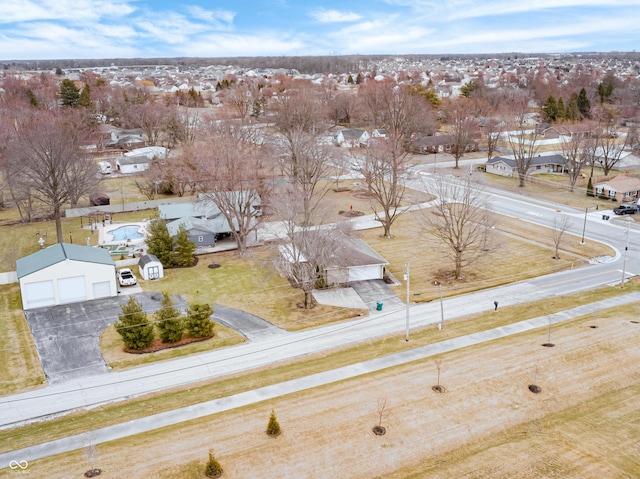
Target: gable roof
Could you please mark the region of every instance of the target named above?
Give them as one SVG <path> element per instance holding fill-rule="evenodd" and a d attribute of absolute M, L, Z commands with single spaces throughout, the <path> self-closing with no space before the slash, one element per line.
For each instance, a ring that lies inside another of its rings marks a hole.
<path fill-rule="evenodd" d="M 39 251 L 31 255 L 18 259 L 16 263 L 17 278 L 20 278 L 58 263 L 67 260 L 71 260 L 92 263 L 111 265 L 115 267 L 115 263 L 112 258 L 109 252 L 105 249 L 97 247 L 83 246 L 66 243 L 58 243 L 49 247 Z"/>
<path fill-rule="evenodd" d="M 541 165 L 553 164 L 562 166 L 566 164 L 566 159 L 562 155 L 556 154 L 546 155 L 543 156 L 539 155 L 532 158 L 530 165 L 531 167 Z M 516 168 L 516 161 L 514 158 L 506 157 L 496 156 L 487 161 L 487 164 L 492 164 L 502 162 L 511 167 L 512 168 Z"/>
<path fill-rule="evenodd" d="M 609 191 L 612 191 L 624 193 L 634 191 L 640 191 L 640 179 L 623 175 L 619 175 L 609 180 L 593 185 L 596 189 L 601 187 Z"/>
<path fill-rule="evenodd" d="M 160 263 L 159 259 L 154 255 L 150 254 L 142 255 L 139 261 L 138 264 L 141 268 L 153 262 L 157 262 Z"/>

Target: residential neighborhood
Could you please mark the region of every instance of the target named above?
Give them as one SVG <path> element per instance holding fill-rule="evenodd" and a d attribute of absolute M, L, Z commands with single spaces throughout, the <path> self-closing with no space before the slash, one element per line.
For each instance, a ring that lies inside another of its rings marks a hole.
<path fill-rule="evenodd" d="M 395 56 L 351 62 L 345 71 L 306 71 L 303 62 L 292 67 L 207 64 L 44 65 L 34 69 L 8 64 L 0 78 L 0 316 L 6 325 L 5 370 L 0 376 L 0 474 L 24 460 L 39 478 L 45 462 L 72 459 L 55 478 L 91 474 L 172 477 L 202 477 L 215 454 L 228 466 L 228 477 L 259 477 L 256 466 L 275 447 L 274 457 L 296 471 L 281 477 L 373 477 L 371 467 L 359 459 L 353 467 L 334 450 L 344 471 L 296 467 L 299 446 L 311 450 L 326 439 L 335 446 L 399 457 L 397 467 L 383 461 L 384 477 L 431 477 L 415 461 L 445 464 L 449 453 L 467 457 L 470 443 L 488 444 L 487 450 L 513 444 L 544 426 L 561 442 L 552 424 L 574 424 L 587 403 L 592 414 L 636 387 L 638 292 L 637 217 L 640 186 L 640 55 L 630 54 Z M 450 445 L 415 445 L 415 456 L 401 451 L 409 441 L 422 444 L 431 424 L 446 428 L 445 415 L 453 421 Z M 594 470 L 605 471 L 636 453 L 599 454 L 590 442 Z M 264 411 L 281 420 L 283 433 L 264 438 Z M 139 464 L 116 465 L 127 448 L 144 456 Z M 537 465 L 527 477 L 548 477 Z M 444 475 L 468 474 L 466 464 Z M 129 443 L 145 436 L 149 449 Z M 634 477 L 637 467 L 625 466 L 623 476 Z M 155 465 L 145 455 L 162 455 Z M 166 436 L 182 438 L 170 447 Z M 479 472 L 482 477 L 510 477 Z"/>

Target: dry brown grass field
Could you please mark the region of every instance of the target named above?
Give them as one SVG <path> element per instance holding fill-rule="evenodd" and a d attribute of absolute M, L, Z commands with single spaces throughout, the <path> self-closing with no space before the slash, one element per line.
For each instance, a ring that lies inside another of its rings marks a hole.
<path fill-rule="evenodd" d="M 225 471 L 223 478 L 384 478 L 391 479 L 464 477 L 469 478 L 632 478 L 640 476 L 640 449 L 636 446 L 640 428 L 637 419 L 640 408 L 640 377 L 638 373 L 640 326 L 635 320 L 640 312 L 639 304 L 588 315 L 554 327 L 553 348 L 541 347 L 547 340 L 547 330 L 537 330 L 442 355 L 440 384 L 446 387 L 446 393 L 435 393 L 436 366 L 433 358 L 236 410 L 98 446 L 97 466 L 107 478 L 151 477 L 161 479 L 202 478 L 208 449 L 213 448 Z M 59 478 L 80 477 L 89 464 L 81 451 L 29 463 L 29 471 L 37 477 Z M 275 410 L 284 434 L 272 439 L 264 433 L 271 409 Z M 370 428 L 378 423 L 378 400 L 387 400 L 382 424 L 388 430 L 385 436 L 375 436 Z M 536 395 L 528 390 L 530 384 L 538 385 L 542 391 Z M 0 477 L 14 477 L 15 472 L 4 469 Z"/>

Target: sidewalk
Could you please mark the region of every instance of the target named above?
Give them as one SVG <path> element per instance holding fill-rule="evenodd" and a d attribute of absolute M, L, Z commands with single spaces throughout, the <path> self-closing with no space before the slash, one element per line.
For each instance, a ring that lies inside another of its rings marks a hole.
<path fill-rule="evenodd" d="M 408 363 L 469 346 L 567 321 L 593 312 L 638 301 L 640 300 L 640 293 L 631 293 L 626 295 L 599 301 L 556 313 L 424 346 L 336 369 L 292 380 L 218 399 L 138 419 L 22 449 L 0 454 L 0 468 L 6 468 L 11 460 L 31 461 L 82 448 L 90 444 L 99 444 L 205 416 L 222 412 L 261 402 L 284 395 L 333 383 Z"/>

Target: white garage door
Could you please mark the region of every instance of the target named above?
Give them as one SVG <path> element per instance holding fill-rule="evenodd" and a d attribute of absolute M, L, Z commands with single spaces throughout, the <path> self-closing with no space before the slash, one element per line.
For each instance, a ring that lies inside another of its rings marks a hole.
<path fill-rule="evenodd" d="M 25 284 L 24 291 L 25 298 L 23 298 L 25 303 L 23 308 L 27 309 L 36 308 L 54 305 L 55 303 L 55 298 L 53 280 L 43 281 Z"/>
<path fill-rule="evenodd" d="M 93 295 L 94 299 L 102 298 L 111 296 L 111 290 L 110 281 L 102 282 L 93 283 Z"/>
<path fill-rule="evenodd" d="M 381 267 L 376 265 L 370 266 L 349 267 L 349 281 L 356 281 L 378 279 L 382 279 L 381 271 Z"/>
<path fill-rule="evenodd" d="M 75 302 L 86 301 L 86 295 L 85 276 L 78 276 L 76 277 L 58 279 L 58 295 L 61 304 Z"/>

